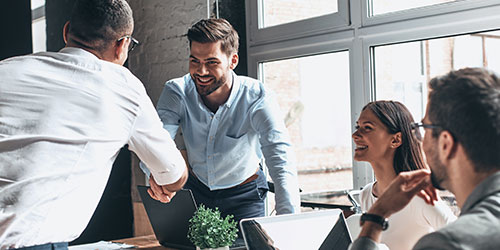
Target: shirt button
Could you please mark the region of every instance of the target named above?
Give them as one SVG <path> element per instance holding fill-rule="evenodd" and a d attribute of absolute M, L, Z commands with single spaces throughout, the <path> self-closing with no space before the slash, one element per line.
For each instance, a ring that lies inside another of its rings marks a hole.
<path fill-rule="evenodd" d="M 212 141 L 213 140 L 213 136 L 210 136 L 210 140 Z"/>
<path fill-rule="evenodd" d="M 210 155 L 209 154 L 208 159 L 211 159 L 213 157 Z"/>

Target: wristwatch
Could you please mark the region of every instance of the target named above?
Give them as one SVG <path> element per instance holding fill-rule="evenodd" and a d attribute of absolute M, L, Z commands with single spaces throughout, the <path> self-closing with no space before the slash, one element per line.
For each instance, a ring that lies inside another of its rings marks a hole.
<path fill-rule="evenodd" d="M 370 221 L 380 225 L 382 228 L 382 230 L 386 230 L 388 227 L 388 219 L 383 217 L 379 215 L 366 213 L 363 213 L 361 217 L 360 218 L 360 224 L 362 227 L 365 221 Z"/>

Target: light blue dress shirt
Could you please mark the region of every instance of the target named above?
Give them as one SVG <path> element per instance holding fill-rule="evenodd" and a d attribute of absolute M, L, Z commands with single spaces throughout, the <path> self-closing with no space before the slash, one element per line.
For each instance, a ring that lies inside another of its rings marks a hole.
<path fill-rule="evenodd" d="M 278 214 L 298 212 L 300 207 L 300 199 L 298 191 L 297 177 L 293 154 L 288 134 L 277 103 L 265 89 L 262 83 L 257 80 L 232 73 L 233 77 L 233 84 L 230 95 L 226 103 L 220 106 L 215 113 L 208 109 L 197 92 L 194 82 L 189 74 L 167 82 L 158 102 L 157 111 L 166 129 L 174 139 L 180 125 L 185 145 L 188 155 L 189 164 L 199 180 L 212 190 L 229 188 L 241 183 L 255 173 L 263 155 L 271 177 L 275 183 L 276 201 L 276 210 Z"/>

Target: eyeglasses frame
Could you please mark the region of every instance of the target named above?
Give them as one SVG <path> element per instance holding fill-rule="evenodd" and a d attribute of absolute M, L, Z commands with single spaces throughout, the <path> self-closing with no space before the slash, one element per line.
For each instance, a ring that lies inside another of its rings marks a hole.
<path fill-rule="evenodd" d="M 124 39 L 129 39 L 131 40 L 131 44 L 129 44 L 128 52 L 130 52 L 132 51 L 140 44 L 139 41 L 134 38 L 130 35 L 126 35 L 124 36 L 123 36 L 117 39 L 117 42 L 119 42 Z"/>
<path fill-rule="evenodd" d="M 441 129 L 443 128 L 439 125 L 433 124 L 425 124 L 422 122 L 413 122 L 415 123 L 411 123 L 411 126 L 410 124 L 413 133 L 416 135 L 417 139 L 422 140 L 423 138 L 419 130 L 419 134 L 417 136 L 414 131 L 418 130 L 419 127 L 421 127 L 425 129 Z"/>

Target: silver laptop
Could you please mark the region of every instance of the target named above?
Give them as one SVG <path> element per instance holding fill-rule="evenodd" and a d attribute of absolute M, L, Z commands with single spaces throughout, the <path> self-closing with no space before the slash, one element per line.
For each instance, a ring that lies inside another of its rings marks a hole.
<path fill-rule="evenodd" d="M 240 225 L 247 249 L 252 250 L 266 250 L 270 249 L 291 250 L 298 250 L 337 249 L 342 250 L 347 249 L 352 241 L 349 231 L 346 225 L 344 216 L 340 209 L 325 210 L 306 212 L 299 214 L 283 215 L 245 219 L 241 220 Z"/>

